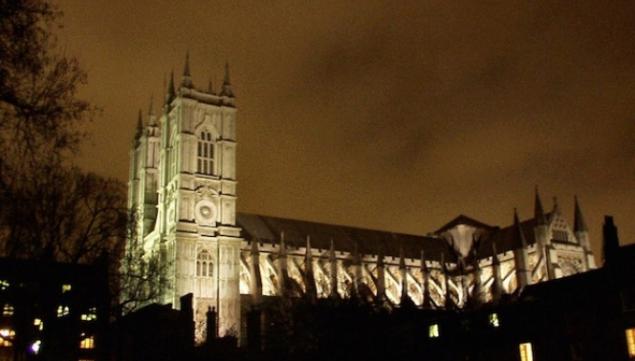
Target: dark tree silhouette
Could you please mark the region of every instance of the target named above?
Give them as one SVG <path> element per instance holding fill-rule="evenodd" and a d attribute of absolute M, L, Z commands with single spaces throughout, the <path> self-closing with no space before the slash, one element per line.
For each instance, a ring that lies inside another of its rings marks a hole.
<path fill-rule="evenodd" d="M 78 151 L 81 140 L 86 136 L 82 128 L 97 114 L 97 108 L 78 96 L 78 91 L 88 78 L 76 59 L 58 51 L 54 30 L 60 26 L 61 12 L 48 0 L 0 0 L 0 256 L 75 263 L 93 263 L 105 254 L 110 256 L 110 279 L 114 300 L 122 300 L 112 308 L 116 313 L 156 299 L 158 288 L 152 282 L 158 281 L 160 268 L 155 256 L 143 253 L 143 247 L 125 247 L 126 239 L 136 239 L 126 200 L 126 185 L 119 181 L 84 172 L 72 165 L 72 158 Z"/>

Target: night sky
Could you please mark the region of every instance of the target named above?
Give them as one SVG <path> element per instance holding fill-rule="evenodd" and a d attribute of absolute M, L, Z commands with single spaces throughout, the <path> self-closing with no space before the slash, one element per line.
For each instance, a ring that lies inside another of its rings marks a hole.
<path fill-rule="evenodd" d="M 546 208 L 551 209 L 553 195 L 572 224 L 573 194 L 579 195 L 598 261 L 603 214 L 614 214 L 623 243 L 635 241 L 635 2 L 570 1 L 559 3 L 547 2 L 345 1 L 89 1 L 60 1 L 64 15 L 59 41 L 66 54 L 77 56 L 88 73 L 88 84 L 81 94 L 104 110 L 89 128 L 92 135 L 77 163 L 86 169 L 127 182 L 130 144 L 140 107 L 146 112 L 151 95 L 162 106 L 164 77 L 173 69 L 180 79 L 186 50 L 190 51 L 194 85 L 206 90 L 209 78 L 218 90 L 225 61 L 229 62 L 238 108 L 238 187 L 239 211 L 419 234 L 433 231 L 462 212 L 488 224 L 506 226 L 512 222 L 513 208 L 517 206 L 522 219 L 533 216 L 533 188 L 538 185 Z"/>

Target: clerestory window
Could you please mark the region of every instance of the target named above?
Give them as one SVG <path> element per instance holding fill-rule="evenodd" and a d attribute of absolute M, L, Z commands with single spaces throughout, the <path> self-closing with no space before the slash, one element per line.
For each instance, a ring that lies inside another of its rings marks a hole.
<path fill-rule="evenodd" d="M 199 277 L 212 277 L 213 271 L 213 266 L 212 259 L 210 254 L 207 250 L 203 250 L 198 253 L 197 257 L 196 274 Z"/>
<path fill-rule="evenodd" d="M 197 164 L 197 173 L 210 175 L 214 174 L 214 161 L 215 151 L 214 144 L 211 133 L 204 131 L 200 133 L 200 136 L 198 141 Z"/>

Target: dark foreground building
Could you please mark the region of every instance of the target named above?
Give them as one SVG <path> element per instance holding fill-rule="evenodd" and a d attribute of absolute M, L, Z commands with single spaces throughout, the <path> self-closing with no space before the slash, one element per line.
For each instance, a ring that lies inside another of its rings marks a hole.
<path fill-rule="evenodd" d="M 0 360 L 106 360 L 106 346 L 109 297 L 107 271 L 107 263 L 105 259 L 94 265 L 82 265 L 24 260 L 0 259 L 0 306 L 2 310 L 0 321 Z"/>
<path fill-rule="evenodd" d="M 314 360 L 413 359 L 436 360 L 514 360 L 522 361 L 572 360 L 635 360 L 635 245 L 620 247 L 612 218 L 607 216 L 604 227 L 604 267 L 595 270 L 525 287 L 512 294 L 504 294 L 498 301 L 465 308 L 435 310 L 421 308 L 412 303 L 394 307 L 376 301 L 368 302 L 357 297 L 320 299 L 265 297 L 260 307 L 247 312 L 246 346 L 239 349 L 231 338 L 217 339 L 213 337 L 197 348 L 193 341 L 194 326 L 191 320 L 191 295 L 182 302 L 180 312 L 166 306 L 151 306 L 128 316 L 126 343 L 137 347 L 133 358 L 130 348 L 120 360 L 208 360 Z M 214 312 L 208 312 L 208 334 L 215 334 L 216 316 Z M 156 335 L 156 339 L 147 339 L 150 334 Z"/>

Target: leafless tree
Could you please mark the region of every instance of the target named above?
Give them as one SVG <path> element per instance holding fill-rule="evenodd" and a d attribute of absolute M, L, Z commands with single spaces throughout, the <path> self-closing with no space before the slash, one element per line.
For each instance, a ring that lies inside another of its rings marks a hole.
<path fill-rule="evenodd" d="M 47 0 L 0 0 L 0 255 L 6 257 L 40 259 L 76 263 L 91 263 L 107 253 L 112 261 L 110 278 L 114 291 L 122 294 L 121 303 L 113 307 L 116 313 L 156 299 L 158 288 L 153 282 L 159 280 L 160 264 L 156 255 L 144 253 L 143 247 L 126 247 L 126 239 L 137 239 L 133 233 L 133 218 L 127 210 L 125 185 L 120 181 L 85 172 L 72 166 L 72 158 L 85 134 L 81 128 L 97 114 L 97 108 L 78 96 L 78 91 L 87 79 L 77 60 L 59 52 L 53 30 L 60 26 L 61 12 Z"/>

